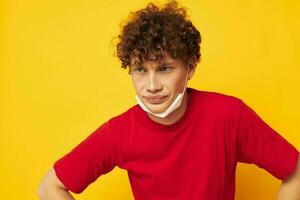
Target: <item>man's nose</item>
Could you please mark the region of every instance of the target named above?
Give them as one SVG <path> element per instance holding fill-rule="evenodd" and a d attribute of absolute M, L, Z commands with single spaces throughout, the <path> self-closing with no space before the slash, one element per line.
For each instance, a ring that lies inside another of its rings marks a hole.
<path fill-rule="evenodd" d="M 160 91 L 162 88 L 159 80 L 157 74 L 153 73 L 150 73 L 148 79 L 148 84 L 147 88 L 148 92 L 154 93 Z"/>

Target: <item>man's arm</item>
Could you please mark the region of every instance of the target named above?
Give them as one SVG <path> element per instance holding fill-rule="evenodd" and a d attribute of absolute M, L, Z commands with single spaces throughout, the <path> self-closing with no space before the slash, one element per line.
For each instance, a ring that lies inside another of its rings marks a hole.
<path fill-rule="evenodd" d="M 53 168 L 51 168 L 43 178 L 38 188 L 38 189 L 37 193 L 39 198 L 42 200 L 75 200 L 72 196 L 68 191 L 67 189 L 63 184 L 57 177 L 55 172 Z"/>
<path fill-rule="evenodd" d="M 287 179 L 282 181 L 276 200 L 300 200 L 300 154 L 298 158 L 298 163 L 296 168 L 295 170 Z"/>

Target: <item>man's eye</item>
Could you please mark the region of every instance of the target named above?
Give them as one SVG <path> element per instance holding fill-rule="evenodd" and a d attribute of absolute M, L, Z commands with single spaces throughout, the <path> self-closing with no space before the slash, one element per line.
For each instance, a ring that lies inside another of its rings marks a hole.
<path fill-rule="evenodd" d="M 173 68 L 168 66 L 167 66 L 163 66 L 159 68 L 159 71 L 164 71 L 162 72 L 166 71 L 169 71 Z"/>
<path fill-rule="evenodd" d="M 135 70 L 137 72 L 144 72 L 146 70 L 142 67 L 136 67 Z"/>

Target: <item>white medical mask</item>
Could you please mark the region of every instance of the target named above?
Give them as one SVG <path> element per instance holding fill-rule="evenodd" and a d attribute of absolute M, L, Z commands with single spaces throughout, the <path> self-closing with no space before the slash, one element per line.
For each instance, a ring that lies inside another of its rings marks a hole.
<path fill-rule="evenodd" d="M 143 110 L 156 116 L 161 118 L 165 118 L 167 116 L 175 110 L 181 105 L 185 91 L 186 91 L 187 83 L 187 77 L 185 83 L 185 84 L 183 92 L 178 94 L 176 98 L 164 112 L 160 113 L 154 113 L 149 110 L 144 104 L 140 98 L 139 98 L 137 94 L 135 97 L 137 101 L 137 102 Z M 187 74 L 188 76 L 188 73 Z"/>

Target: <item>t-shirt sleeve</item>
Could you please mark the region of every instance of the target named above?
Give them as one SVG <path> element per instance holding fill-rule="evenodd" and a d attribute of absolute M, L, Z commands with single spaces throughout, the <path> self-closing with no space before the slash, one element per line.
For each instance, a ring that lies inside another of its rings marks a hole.
<path fill-rule="evenodd" d="M 100 175 L 105 174 L 111 171 L 117 164 L 117 139 L 109 127 L 109 121 L 100 126 L 69 152 L 62 157 L 53 164 L 53 167 L 58 178 L 64 184 L 66 188 L 73 192 L 78 194 L 82 192 L 88 185 L 96 180 Z"/>
<path fill-rule="evenodd" d="M 246 163 L 255 164 L 259 167 L 264 169 L 280 180 L 286 179 L 296 168 L 299 155 L 299 151 L 291 144 L 277 132 L 273 129 L 264 121 L 258 115 L 258 114 L 241 100 L 241 104 L 240 113 L 238 121 L 238 144 L 237 161 Z"/>

